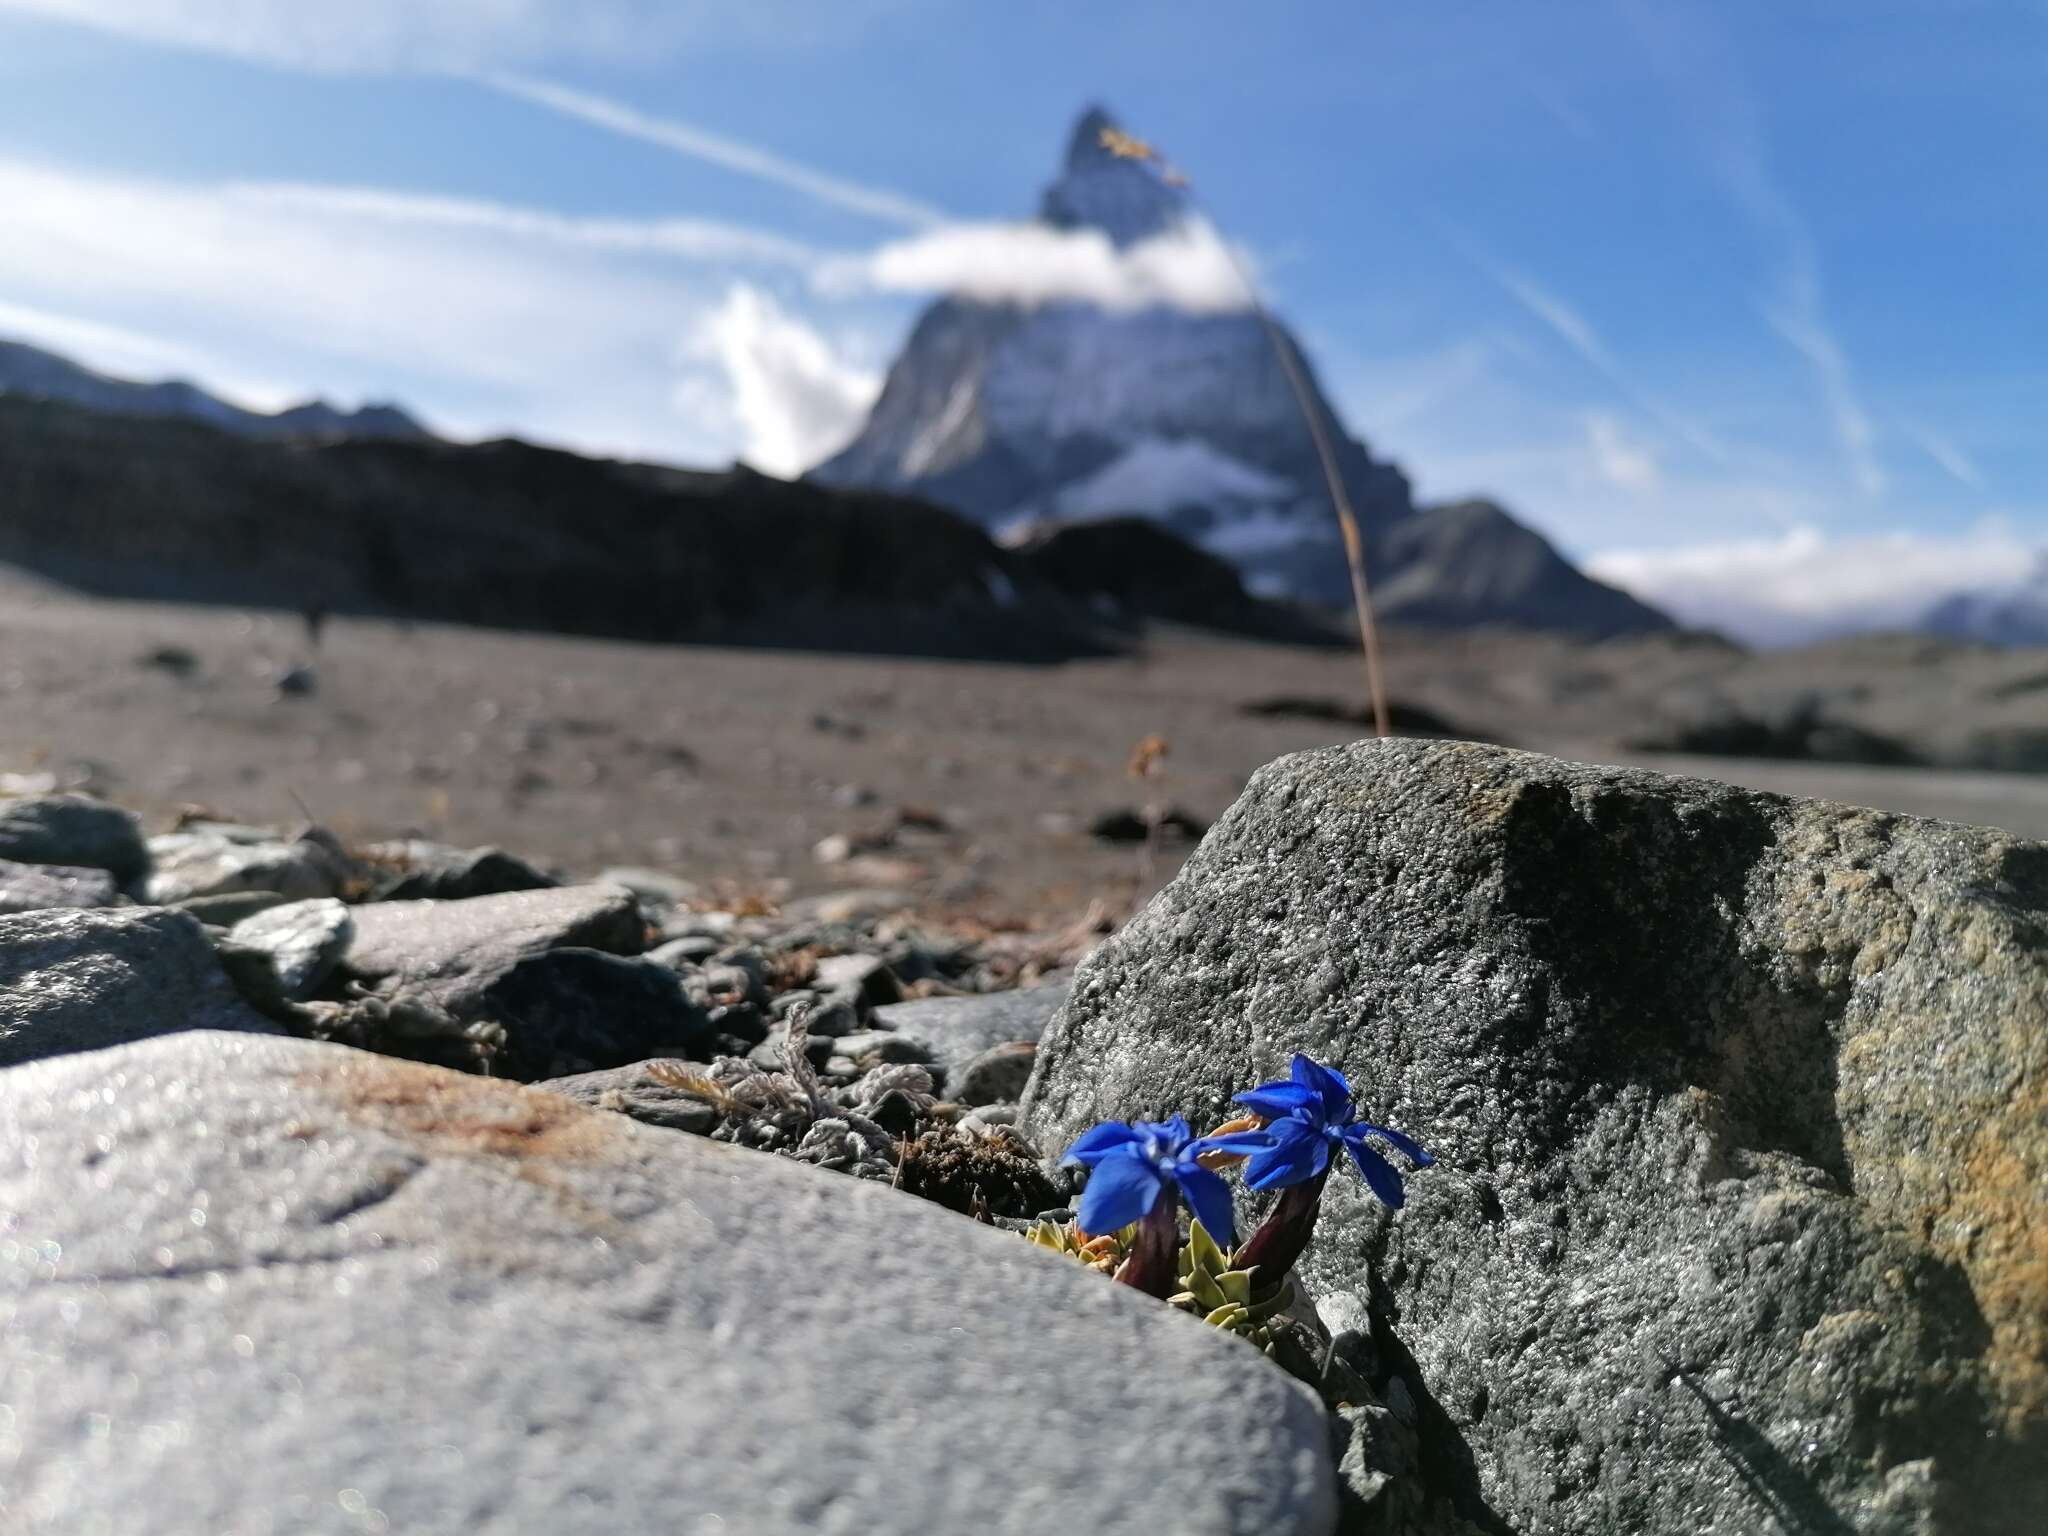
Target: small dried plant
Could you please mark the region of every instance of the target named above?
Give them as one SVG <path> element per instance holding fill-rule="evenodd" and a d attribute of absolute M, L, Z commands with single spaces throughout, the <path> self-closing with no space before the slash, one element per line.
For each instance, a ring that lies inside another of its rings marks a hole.
<path fill-rule="evenodd" d="M 1381 664 L 1379 641 L 1361 532 L 1329 434 L 1298 357 L 1267 306 L 1253 278 L 1229 240 L 1220 242 L 1270 343 L 1310 435 L 1339 525 L 1345 552 L 1363 649 L 1376 734 L 1384 738 L 1392 732 Z M 1191 192 L 1191 181 L 1152 145 L 1115 127 L 1105 127 L 1100 134 L 1100 146 L 1113 156 L 1152 166 L 1167 185 Z"/>

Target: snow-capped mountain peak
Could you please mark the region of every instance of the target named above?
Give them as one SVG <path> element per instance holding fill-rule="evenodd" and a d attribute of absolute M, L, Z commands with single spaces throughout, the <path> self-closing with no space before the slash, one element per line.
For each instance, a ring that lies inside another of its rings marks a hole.
<path fill-rule="evenodd" d="M 1154 165 L 1114 154 L 1104 143 L 1105 134 L 1122 132 L 1115 120 L 1100 106 L 1084 110 L 1071 136 L 1062 175 L 1042 194 L 1040 217 L 1057 228 L 1095 228 L 1107 234 L 1121 249 L 1172 230 L 1189 218 L 1186 194 L 1168 184 Z"/>
<path fill-rule="evenodd" d="M 1581 598 L 1589 633 L 1668 627 L 1665 617 L 1583 577 L 1537 536 L 1497 511 L 1493 520 L 1466 517 L 1442 537 L 1405 536 L 1400 531 L 1433 515 L 1415 511 L 1405 477 L 1350 436 L 1322 395 L 1312 366 L 1283 326 L 1270 333 L 1252 309 L 1185 309 L 1168 302 L 1121 308 L 1072 300 L 1025 305 L 950 294 L 920 315 L 858 437 L 810 474 L 827 485 L 872 487 L 931 498 L 997 529 L 1136 514 L 1166 525 L 1232 566 L 1253 589 L 1337 606 L 1349 602 L 1348 568 L 1311 434 L 1275 347 L 1290 348 L 1337 454 L 1349 498 L 1360 516 L 1375 566 L 1400 576 L 1408 605 L 1434 622 L 1476 622 L 1568 613 Z M 1044 224 L 1106 233 L 1126 260 L 1141 258 L 1148 242 L 1192 227 L 1199 216 L 1152 162 L 1113 154 L 1103 136 L 1118 127 L 1106 110 L 1091 106 L 1074 127 L 1062 172 L 1040 201 Z M 1493 562 L 1475 581 L 1472 564 Z"/>

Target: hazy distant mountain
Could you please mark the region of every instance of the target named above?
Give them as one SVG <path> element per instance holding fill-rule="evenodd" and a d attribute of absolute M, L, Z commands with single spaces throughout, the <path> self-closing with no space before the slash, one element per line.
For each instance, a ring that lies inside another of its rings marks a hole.
<path fill-rule="evenodd" d="M 0 394 L 63 402 L 110 414 L 197 420 L 240 435 L 265 438 L 286 437 L 384 439 L 424 439 L 433 435 L 403 410 L 391 404 L 370 404 L 354 411 L 342 411 L 322 400 L 310 401 L 275 414 L 252 411 L 228 402 L 187 381 L 135 382 L 99 374 L 61 356 L 23 343 L 0 340 Z"/>
<path fill-rule="evenodd" d="M 933 498 L 997 529 L 1137 514 L 1167 525 L 1233 565 L 1255 591 L 1329 604 L 1348 603 L 1348 577 L 1312 440 L 1263 324 L 1251 310 L 1197 313 L 1166 306 L 1113 310 L 1078 301 L 1029 306 L 944 297 L 917 320 L 860 435 L 811 474 L 824 484 L 868 486 Z M 1329 405 L 1292 336 L 1284 331 L 1341 460 L 1349 494 L 1364 523 L 1388 618 L 1430 623 L 1525 622 L 1602 635 L 1672 627 L 1665 615 L 1583 576 L 1538 536 L 1495 507 L 1478 519 L 1465 508 L 1418 512 L 1405 476 L 1350 436 Z M 1112 156 L 1100 143 L 1110 117 L 1093 108 L 1075 126 L 1062 174 L 1043 194 L 1039 218 L 1056 227 L 1100 230 L 1120 249 L 1186 230 L 1194 215 L 1183 195 L 1144 164 Z"/>
<path fill-rule="evenodd" d="M 1938 634 L 2004 646 L 2048 646 L 2048 551 L 2043 551 L 2032 571 L 2013 586 L 1955 594 L 1933 607 L 1924 621 L 1923 627 Z"/>

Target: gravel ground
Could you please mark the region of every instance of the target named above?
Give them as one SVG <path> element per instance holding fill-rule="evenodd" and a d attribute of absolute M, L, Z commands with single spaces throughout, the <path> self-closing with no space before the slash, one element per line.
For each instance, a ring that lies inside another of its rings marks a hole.
<path fill-rule="evenodd" d="M 353 620 L 330 621 L 315 653 L 297 617 L 90 600 L 18 582 L 0 585 L 0 776 L 101 790 L 166 822 L 185 804 L 256 821 L 320 820 L 348 838 L 422 835 L 457 844 L 496 843 L 580 873 L 627 862 L 772 897 L 869 886 L 1002 923 L 1076 915 L 1098 900 L 1116 917 L 1172 873 L 1183 850 L 1102 843 L 1087 830 L 1105 812 L 1173 806 L 1204 822 L 1225 808 L 1254 768 L 1283 753 L 1355 737 L 1360 728 L 1342 721 L 1246 716 L 1245 704 L 1282 695 L 1362 703 L 1357 657 L 1165 631 L 1139 657 L 1039 667 L 641 645 Z M 1981 823 L 2048 839 L 2048 775 L 1658 756 L 1627 746 L 1672 700 L 1700 694 L 1767 700 L 1803 686 L 1935 759 L 1983 727 L 2048 712 L 2048 657 L 1890 639 L 1751 658 L 1711 645 L 1660 640 L 1585 646 L 1546 637 L 1393 634 L 1387 666 L 1396 694 L 1472 735 L 1594 761 L 1630 761 L 1769 789 Z M 1155 733 L 1171 748 L 1150 779 L 1129 776 L 1134 745 Z M 307 691 L 293 693 L 293 668 L 312 660 Z"/>

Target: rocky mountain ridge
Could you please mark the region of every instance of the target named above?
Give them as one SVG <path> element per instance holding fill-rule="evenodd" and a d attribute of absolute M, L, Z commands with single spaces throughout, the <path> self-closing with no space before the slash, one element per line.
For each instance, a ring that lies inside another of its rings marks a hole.
<path fill-rule="evenodd" d="M 1348 578 L 1313 442 L 1265 324 L 1249 306 L 1197 313 L 1162 305 L 1116 310 L 1074 300 L 1027 306 L 954 297 L 938 299 L 917 321 L 860 435 L 809 475 L 825 485 L 869 486 L 932 498 L 998 530 L 1127 514 L 1151 517 L 1233 564 L 1255 591 L 1333 605 L 1348 603 Z M 1305 378 L 1366 532 L 1374 568 L 1390 580 L 1384 611 L 1390 619 L 1440 624 L 1533 623 L 1600 636 L 1671 628 L 1662 613 L 1573 569 L 1545 540 L 1497 509 L 1481 528 L 1460 512 L 1456 538 L 1437 533 L 1438 511 L 1417 509 L 1407 477 L 1351 436 L 1325 397 L 1298 342 L 1281 326 L 1277 334 Z M 1099 232 L 1124 253 L 1151 242 L 1216 238 L 1183 194 L 1147 165 L 1115 156 L 1101 144 L 1110 116 L 1092 108 L 1075 127 L 1062 172 L 1041 199 L 1040 218 L 1051 227 Z"/>
<path fill-rule="evenodd" d="M 401 407 L 388 403 L 370 403 L 347 411 L 317 398 L 272 414 L 240 407 L 184 379 L 140 382 L 105 375 L 52 352 L 15 341 L 0 339 L 0 395 L 66 403 L 112 414 L 199 421 L 236 435 L 260 438 L 426 439 L 434 435 Z"/>

